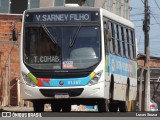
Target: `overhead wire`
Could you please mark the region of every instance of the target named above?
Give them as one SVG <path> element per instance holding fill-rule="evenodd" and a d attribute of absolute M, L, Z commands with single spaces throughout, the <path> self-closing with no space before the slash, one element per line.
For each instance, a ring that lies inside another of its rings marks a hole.
<path fill-rule="evenodd" d="M 158 14 L 154 14 L 151 10 L 151 15 L 153 19 L 154 19 L 156 23 L 153 23 L 149 25 L 152 26 L 156 25 L 160 26 L 160 23 L 158 17 L 159 19 L 159 15 Z M 131 16 L 132 18 L 137 17 L 137 19 L 130 20 L 134 22 L 139 22 L 143 21 L 143 19 L 139 20 L 141 19 L 136 16 L 140 16 L 144 14 L 140 13 L 136 13 L 132 15 L 131 13 Z M 142 28 L 144 26 L 142 25 L 138 25 L 134 27 L 138 28 Z M 151 37 L 152 40 L 155 39 L 158 39 L 160 36 L 156 36 L 155 38 Z M 155 2 L 159 10 L 160 10 L 160 8 L 156 0 L 155 1 Z M 144 44 L 143 40 L 142 42 L 140 38 L 140 41 L 137 43 L 143 42 Z M 141 1 L 144 5 L 144 1 L 142 0 Z M 155 42 L 159 42 L 160 41 L 156 41 L 154 40 L 153 43 L 155 41 Z M 137 9 L 133 7 L 135 11 Z M 144 49 L 141 47 L 142 48 L 138 50 L 140 50 Z M 138 47 L 139 49 L 139 45 L 138 43 Z M 156 52 L 159 53 L 159 51 Z M 154 7 L 149 7 L 152 8 Z M 142 46 L 144 47 L 143 44 Z M 143 25 L 143 22 L 142 23 Z"/>
<path fill-rule="evenodd" d="M 160 8 L 156 0 L 154 0 L 156 4 L 160 11 Z"/>

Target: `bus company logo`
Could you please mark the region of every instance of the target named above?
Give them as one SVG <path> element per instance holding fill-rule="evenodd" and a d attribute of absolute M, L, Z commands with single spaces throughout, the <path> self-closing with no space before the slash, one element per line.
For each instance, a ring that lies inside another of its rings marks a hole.
<path fill-rule="evenodd" d="M 59 83 L 61 86 L 65 84 L 63 83 L 65 82 L 61 81 Z"/>
<path fill-rule="evenodd" d="M 11 112 L 2 112 L 2 117 L 12 117 L 12 116 Z"/>

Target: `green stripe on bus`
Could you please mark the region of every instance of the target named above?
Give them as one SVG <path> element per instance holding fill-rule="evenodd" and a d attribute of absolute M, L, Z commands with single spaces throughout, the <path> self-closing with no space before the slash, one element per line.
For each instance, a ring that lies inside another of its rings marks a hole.
<path fill-rule="evenodd" d="M 35 76 L 31 73 L 30 73 L 27 75 L 36 85 L 38 82 Z"/>

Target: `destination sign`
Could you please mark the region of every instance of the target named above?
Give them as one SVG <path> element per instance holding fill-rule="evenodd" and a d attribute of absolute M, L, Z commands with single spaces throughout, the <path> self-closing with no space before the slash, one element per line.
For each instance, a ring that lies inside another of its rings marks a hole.
<path fill-rule="evenodd" d="M 60 61 L 59 56 L 32 56 L 30 62 L 33 63 L 41 64 L 42 63 L 58 63 Z"/>
<path fill-rule="evenodd" d="M 78 21 L 76 22 L 80 21 L 82 22 L 85 21 L 91 21 L 91 14 L 89 13 L 40 13 L 42 14 L 38 13 L 40 14 L 33 14 L 33 22 L 65 22 Z"/>

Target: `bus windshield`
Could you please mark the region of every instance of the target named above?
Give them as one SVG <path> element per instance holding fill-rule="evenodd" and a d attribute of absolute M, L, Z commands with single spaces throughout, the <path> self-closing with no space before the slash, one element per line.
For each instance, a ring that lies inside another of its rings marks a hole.
<path fill-rule="evenodd" d="M 40 25 L 42 26 L 30 27 L 26 27 L 25 30 L 25 37 L 24 48 L 25 46 L 24 55 L 24 62 L 33 68 L 38 69 L 47 69 L 51 70 L 64 69 L 85 69 L 91 67 L 96 64 L 100 61 L 100 27 L 96 25 L 86 26 L 54 26 Z"/>

